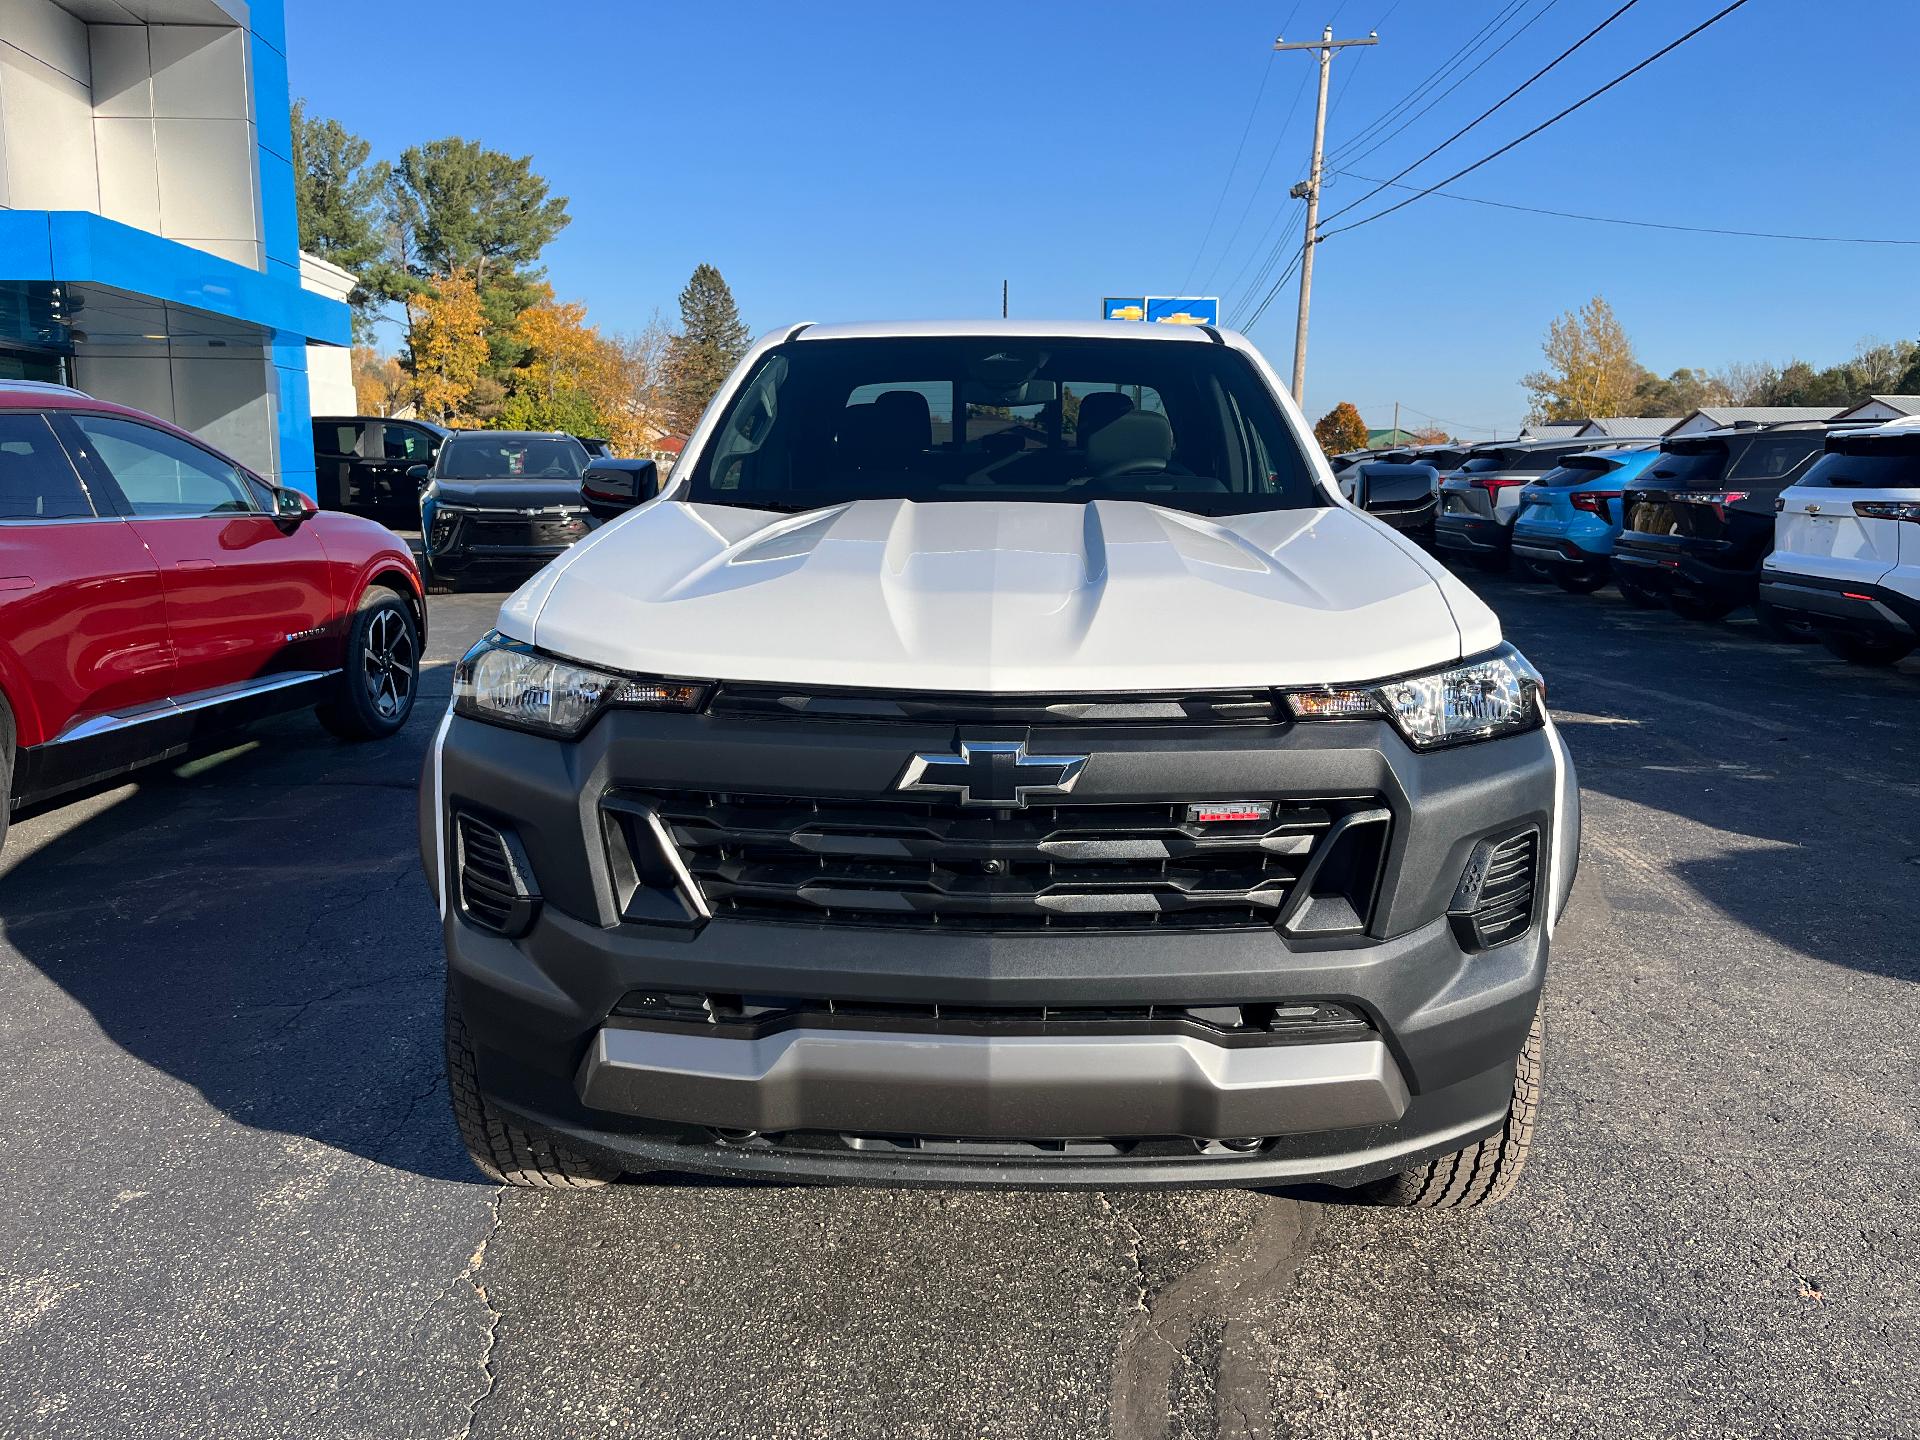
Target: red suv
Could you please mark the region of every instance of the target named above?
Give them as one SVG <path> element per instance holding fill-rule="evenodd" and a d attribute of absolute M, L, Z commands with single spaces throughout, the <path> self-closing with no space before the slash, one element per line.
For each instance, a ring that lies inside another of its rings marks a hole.
<path fill-rule="evenodd" d="M 426 619 L 420 576 L 406 544 L 377 524 L 348 514 L 318 512 L 303 495 L 271 484 L 167 422 L 59 387 L 0 380 L 0 797 L 0 841 L 12 809 L 186 750 L 199 736 L 258 716 L 313 704 L 330 731 L 349 739 L 384 738 L 401 729 L 415 700 Z"/>

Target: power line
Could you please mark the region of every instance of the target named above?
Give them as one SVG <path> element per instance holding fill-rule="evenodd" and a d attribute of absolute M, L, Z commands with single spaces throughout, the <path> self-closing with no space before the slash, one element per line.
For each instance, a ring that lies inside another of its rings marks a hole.
<path fill-rule="evenodd" d="M 1506 8 L 1480 29 L 1419 83 L 1408 90 L 1401 100 L 1356 132 L 1354 136 L 1336 150 L 1336 155 L 1367 138 L 1383 125 L 1415 103 L 1480 43 L 1485 36 L 1505 21 L 1526 0 L 1511 0 Z"/>
<path fill-rule="evenodd" d="M 1509 152 L 1617 86 L 1745 5 L 1750 0 L 1733 0 L 1729 4 L 1669 44 L 1520 136 L 1459 171 L 1384 210 L 1362 218 L 1346 226 L 1325 232 L 1321 237 L 1346 233 L 1400 210 Z"/>
<path fill-rule="evenodd" d="M 1444 190 L 1425 191 L 1457 201 L 1507 210 L 1589 222 L 1699 234 L 1807 242 L 1891 246 L 1920 246 L 1920 238 L 1896 238 L 1822 235 L 1758 231 L 1723 227 L 1701 226 L 1574 212 L 1465 195 Z M 1349 170 L 1339 173 L 1370 183 L 1387 184 Z M 1420 189 L 1413 185 L 1392 184 L 1391 188 L 1410 191 Z"/>
<path fill-rule="evenodd" d="M 1245 146 L 1274 66 L 1275 55 L 1270 51 L 1254 99 L 1201 242 L 1183 280 L 1180 293 L 1188 294 L 1192 276 L 1205 253 L 1240 161 Z"/>
<path fill-rule="evenodd" d="M 1308 75 L 1303 72 L 1287 112 L 1279 128 L 1273 145 L 1229 239 L 1216 259 L 1201 287 L 1203 291 L 1210 289 L 1213 278 L 1232 250 L 1256 199 L 1260 194 L 1266 179 L 1286 137 L 1287 130 L 1307 88 Z M 1246 270 L 1243 264 L 1241 274 Z"/>
<path fill-rule="evenodd" d="M 1467 134 L 1557 67 L 1637 4 L 1640 0 L 1625 0 L 1621 5 L 1574 43 L 1490 107 L 1416 160 L 1401 169 L 1391 179 L 1397 181 Z M 1387 187 L 1381 183 L 1368 193 L 1342 207 L 1327 218 L 1330 222 L 1358 207 Z"/>
<path fill-rule="evenodd" d="M 1333 157 L 1334 163 L 1340 164 L 1363 159 L 1394 139 L 1426 114 L 1523 35 L 1560 1 L 1546 0 L 1544 4 L 1529 18 L 1445 89 L 1437 93 L 1421 108 L 1409 115 L 1390 131 L 1375 138 L 1363 149 L 1356 151 L 1351 142 Z"/>

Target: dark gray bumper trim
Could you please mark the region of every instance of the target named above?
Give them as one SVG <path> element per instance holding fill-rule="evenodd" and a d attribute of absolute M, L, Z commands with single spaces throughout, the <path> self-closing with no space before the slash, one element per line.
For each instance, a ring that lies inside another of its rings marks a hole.
<path fill-rule="evenodd" d="M 793 1130 L 995 1138 L 1064 1138 L 1185 1135 L 1200 1137 L 1270 1136 L 1396 1123 L 1409 1107 L 1408 1088 L 1384 1044 L 1376 1040 L 1229 1049 L 1189 1036 L 940 1036 L 800 1029 L 754 1040 L 611 1028 L 599 1030 L 575 1078 L 578 1097 L 590 1109 L 717 1128 L 779 1132 Z"/>

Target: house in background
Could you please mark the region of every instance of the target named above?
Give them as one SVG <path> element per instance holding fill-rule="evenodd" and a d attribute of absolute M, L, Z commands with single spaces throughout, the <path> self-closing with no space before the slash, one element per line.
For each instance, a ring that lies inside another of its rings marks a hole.
<path fill-rule="evenodd" d="M 7 0 L 0 29 L 0 377 L 56 381 L 160 415 L 204 436 L 262 474 L 311 493 L 315 469 L 310 416 L 310 347 L 347 347 L 351 323 L 335 277 L 312 271 L 321 293 L 303 284 L 292 159 L 283 0 Z"/>
<path fill-rule="evenodd" d="M 679 434 L 664 434 L 655 441 L 649 457 L 655 461 L 663 479 L 670 474 L 685 448 L 687 437 Z"/>
<path fill-rule="evenodd" d="M 1663 436 L 1679 423 L 1679 417 L 1609 417 L 1589 419 L 1577 434 L 1577 438 L 1630 438 Z"/>
<path fill-rule="evenodd" d="M 1392 448 L 1419 443 L 1415 435 L 1411 432 L 1399 428 L 1369 429 L 1366 448 L 1370 450 Z"/>
<path fill-rule="evenodd" d="M 1561 422 L 1544 422 L 1527 424 L 1521 428 L 1518 438 L 1523 440 L 1568 439 L 1579 438 L 1588 423 L 1585 419 Z"/>
<path fill-rule="evenodd" d="M 1681 420 L 1668 433 L 1671 437 L 1696 434 L 1743 424 L 1770 424 L 1788 422 L 1829 421 L 1839 414 L 1838 407 L 1707 407 L 1696 410 Z"/>
<path fill-rule="evenodd" d="M 1871 396 L 1861 404 L 1842 412 L 1834 418 L 1838 420 L 1878 421 L 1883 422 L 1911 418 L 1920 415 L 1920 396 L 1904 395 Z"/>

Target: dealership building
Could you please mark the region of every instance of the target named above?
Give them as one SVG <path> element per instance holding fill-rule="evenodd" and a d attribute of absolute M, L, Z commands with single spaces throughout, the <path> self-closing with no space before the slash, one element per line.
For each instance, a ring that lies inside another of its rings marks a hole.
<path fill-rule="evenodd" d="M 273 479 L 313 490 L 312 377 L 321 377 L 336 409 L 351 319 L 341 298 L 352 279 L 309 258 L 304 271 L 298 243 L 283 5 L 275 0 L 0 0 L 0 378 L 54 380 L 171 419 Z"/>

